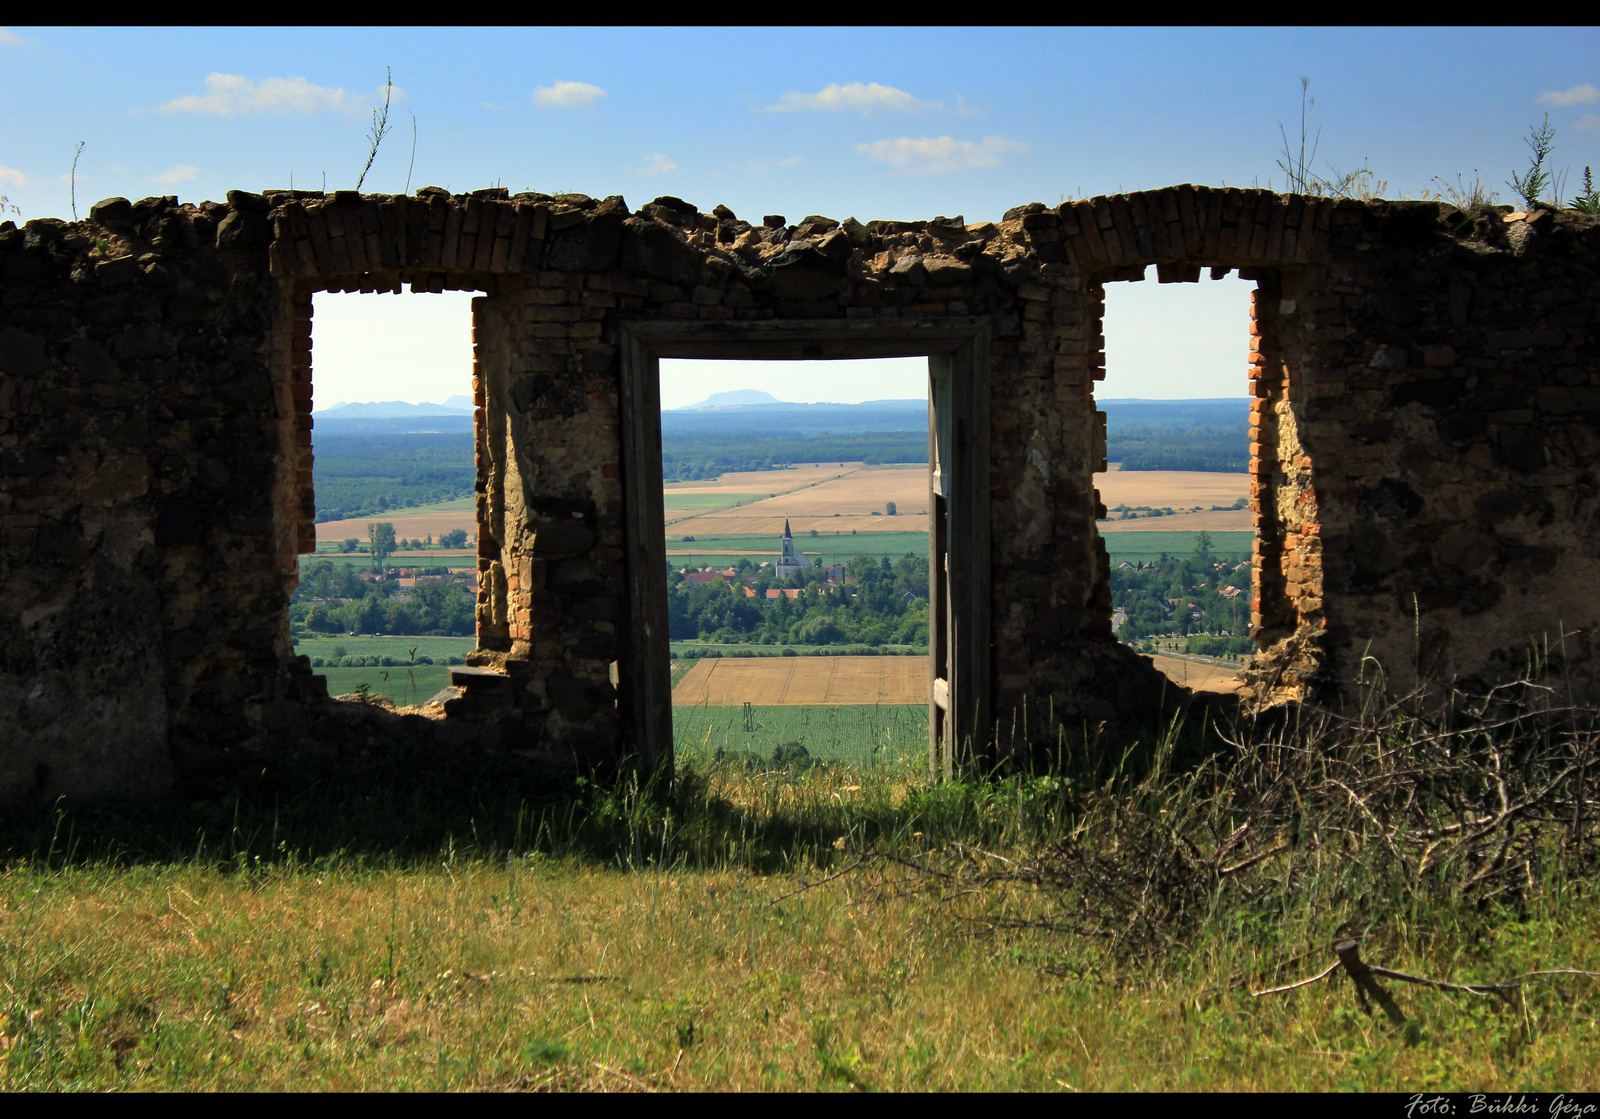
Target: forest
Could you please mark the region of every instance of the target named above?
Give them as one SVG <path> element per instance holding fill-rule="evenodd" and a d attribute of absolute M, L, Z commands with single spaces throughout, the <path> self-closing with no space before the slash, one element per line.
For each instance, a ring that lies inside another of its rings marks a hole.
<path fill-rule="evenodd" d="M 928 435 L 924 430 L 905 432 L 864 432 L 807 436 L 793 431 L 704 432 L 663 435 L 663 478 L 666 482 L 714 480 L 726 472 L 766 470 L 802 462 L 927 463 Z"/>
<path fill-rule="evenodd" d="M 332 434 L 317 432 L 314 443 L 314 479 L 318 522 L 352 519 L 472 495 L 475 486 L 474 435 L 467 433 Z"/>
<path fill-rule="evenodd" d="M 1237 473 L 1247 472 L 1249 465 L 1248 425 L 1242 422 L 1236 425 L 1180 427 L 1133 425 L 1108 430 L 1107 439 L 1107 461 L 1120 463 L 1123 471 L 1191 471 Z"/>

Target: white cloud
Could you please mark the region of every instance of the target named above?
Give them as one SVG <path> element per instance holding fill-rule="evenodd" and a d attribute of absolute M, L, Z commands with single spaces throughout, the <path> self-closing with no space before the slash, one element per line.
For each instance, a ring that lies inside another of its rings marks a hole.
<path fill-rule="evenodd" d="M 8 28 L 0 27 L 0 45 L 19 45 L 27 41 L 21 36 L 9 30 Z"/>
<path fill-rule="evenodd" d="M 197 166 L 186 164 L 178 164 L 159 174 L 151 177 L 148 181 L 159 184 L 174 184 L 189 181 L 198 177 L 200 170 Z"/>
<path fill-rule="evenodd" d="M 1593 84 L 1585 83 L 1563 91 L 1546 91 L 1541 93 L 1537 99 L 1538 104 L 1550 104 L 1562 107 L 1568 107 L 1580 104 L 1592 104 L 1600 100 L 1600 90 Z"/>
<path fill-rule="evenodd" d="M 737 165 L 737 169 L 746 174 L 753 175 L 768 175 L 775 169 L 802 165 L 806 162 L 801 156 L 789 156 L 780 158 L 768 157 L 750 160 L 741 165 Z"/>
<path fill-rule="evenodd" d="M 536 88 L 533 94 L 535 105 L 541 108 L 572 108 L 585 106 L 598 99 L 608 96 L 607 91 L 587 83 L 559 80 L 550 86 Z"/>
<path fill-rule="evenodd" d="M 0 164 L 0 185 L 12 187 L 20 187 L 28 185 L 31 181 L 29 177 L 20 171 Z"/>
<path fill-rule="evenodd" d="M 1574 131 L 1584 132 L 1591 131 L 1600 131 L 1600 114 L 1587 113 L 1578 120 L 1572 127 Z"/>
<path fill-rule="evenodd" d="M 946 135 L 935 138 L 919 138 L 903 137 L 856 145 L 856 152 L 864 158 L 890 165 L 906 173 L 944 173 L 997 166 L 1005 156 L 1026 153 L 1030 148 L 1026 144 L 999 136 L 989 136 L 980 141 L 958 140 Z"/>
<path fill-rule="evenodd" d="M 655 153 L 645 156 L 642 164 L 638 167 L 631 169 L 632 173 L 643 175 L 656 175 L 679 170 L 679 166 L 663 154 Z"/>
<path fill-rule="evenodd" d="M 224 116 L 257 113 L 304 113 L 365 110 L 372 98 L 366 93 L 350 93 L 344 89 L 319 86 L 302 77 L 264 79 L 258 83 L 239 75 L 214 73 L 205 78 L 206 94 L 181 97 L 164 103 L 159 112 L 213 113 Z M 392 101 L 406 101 L 407 95 L 398 87 L 393 87 L 390 95 Z M 375 95 L 380 105 L 384 96 L 384 88 L 380 86 Z"/>
<path fill-rule="evenodd" d="M 764 107 L 761 112 L 785 112 L 806 110 L 871 112 L 876 110 L 901 112 L 942 109 L 942 102 L 922 102 L 906 91 L 876 83 L 853 82 L 842 85 L 834 83 L 813 94 L 786 91 L 777 103 Z"/>

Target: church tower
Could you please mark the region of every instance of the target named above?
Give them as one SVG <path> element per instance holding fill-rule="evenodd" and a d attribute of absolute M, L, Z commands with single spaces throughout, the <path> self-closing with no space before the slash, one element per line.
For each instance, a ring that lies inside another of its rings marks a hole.
<path fill-rule="evenodd" d="M 774 568 L 775 575 L 779 578 L 786 578 L 809 565 L 809 560 L 802 554 L 797 554 L 789 522 L 786 516 L 784 531 L 780 541 L 781 549 L 780 558 Z"/>

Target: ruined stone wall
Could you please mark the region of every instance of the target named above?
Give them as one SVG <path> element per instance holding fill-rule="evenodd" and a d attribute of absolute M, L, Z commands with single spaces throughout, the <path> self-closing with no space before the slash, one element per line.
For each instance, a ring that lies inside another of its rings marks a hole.
<path fill-rule="evenodd" d="M 1464 216 L 1436 203 L 1364 203 L 1184 187 L 1008 212 L 1000 223 L 745 220 L 664 197 L 631 213 L 620 198 L 423 190 L 414 197 L 231 192 L 229 205 L 107 201 L 85 222 L 0 226 L 0 628 L 0 792 L 157 788 L 178 777 L 235 771 L 352 721 L 293 657 L 285 618 L 299 551 L 314 548 L 311 417 L 314 291 L 473 290 L 480 538 L 477 673 L 451 701 L 408 724 L 451 748 L 470 742 L 581 764 L 627 751 L 630 732 L 610 680 L 629 623 L 624 470 L 620 335 L 625 322 L 920 320 L 979 315 L 989 319 L 992 692 L 1002 750 L 1054 741 L 1059 729 L 1147 716 L 1163 681 L 1111 637 L 1109 574 L 1092 476 L 1105 462 L 1105 428 L 1092 391 L 1104 368 L 1103 285 L 1141 279 L 1151 263 L 1164 283 L 1235 270 L 1258 283 L 1252 314 L 1252 501 L 1258 527 L 1255 698 L 1347 697 L 1366 654 L 1388 667 L 1492 682 L 1520 668 L 1526 646 L 1548 634 L 1564 664 L 1592 685 L 1600 361 L 1595 342 L 1600 221 L 1566 214 Z"/>

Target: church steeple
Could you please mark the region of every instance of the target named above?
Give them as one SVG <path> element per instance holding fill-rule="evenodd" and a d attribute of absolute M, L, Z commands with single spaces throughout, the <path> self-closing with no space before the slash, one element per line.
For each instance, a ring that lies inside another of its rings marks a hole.
<path fill-rule="evenodd" d="M 792 535 L 788 518 L 786 516 L 785 523 L 785 529 L 783 535 L 784 538 L 788 539 L 792 539 Z"/>

